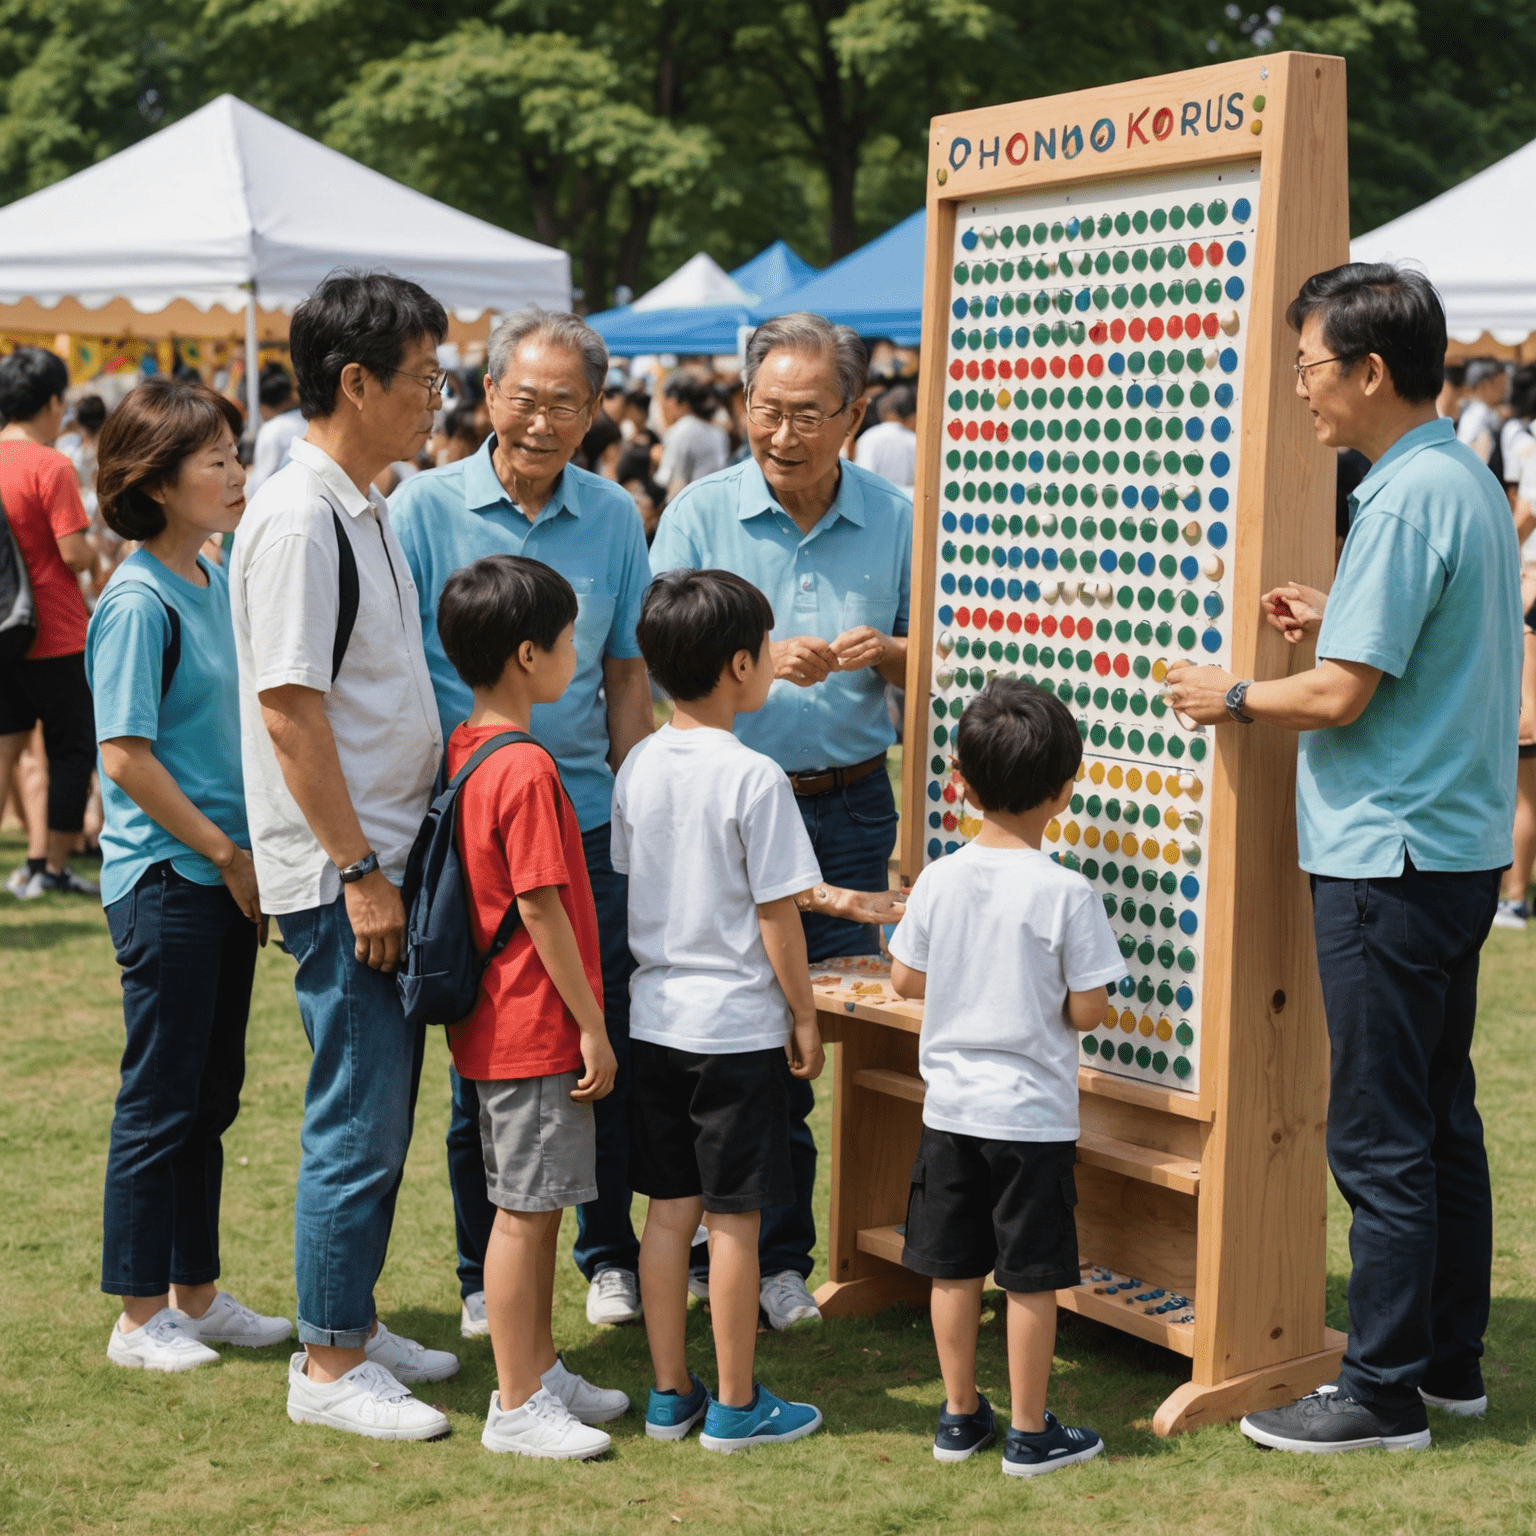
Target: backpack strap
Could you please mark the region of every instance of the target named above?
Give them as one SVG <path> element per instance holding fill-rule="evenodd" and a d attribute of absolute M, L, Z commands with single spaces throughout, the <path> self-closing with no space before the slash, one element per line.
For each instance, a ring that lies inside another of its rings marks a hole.
<path fill-rule="evenodd" d="M 339 572 L 339 595 L 337 621 L 333 649 L 331 679 L 334 684 L 343 663 L 357 616 L 360 598 L 359 578 L 355 555 L 348 536 L 336 510 L 332 507 L 332 515 L 338 550 Z"/>
<path fill-rule="evenodd" d="M 178 611 L 167 602 L 164 597 L 152 583 L 139 577 L 129 568 L 122 579 L 126 579 L 150 593 L 159 601 L 167 616 L 169 627 L 169 637 L 162 653 L 160 697 L 162 703 L 170 688 L 179 665 L 182 650 L 181 623 Z"/>

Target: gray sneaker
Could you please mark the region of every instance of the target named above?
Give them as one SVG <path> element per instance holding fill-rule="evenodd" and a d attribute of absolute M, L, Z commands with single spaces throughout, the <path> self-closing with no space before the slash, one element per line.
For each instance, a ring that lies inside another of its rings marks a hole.
<path fill-rule="evenodd" d="M 598 1271 L 590 1284 L 586 1304 L 586 1318 L 591 1325 L 618 1325 L 636 1322 L 642 1315 L 638 1276 L 635 1272 L 617 1267 Z"/>
<path fill-rule="evenodd" d="M 40 897 L 44 891 L 42 871 L 34 872 L 24 863 L 13 871 L 6 881 L 6 890 L 18 900 L 31 900 Z"/>
<path fill-rule="evenodd" d="M 1493 920 L 1493 927 L 1522 931 L 1526 928 L 1529 915 L 1526 903 L 1522 900 L 1508 899 L 1500 899 Z"/>
<path fill-rule="evenodd" d="M 822 1316 L 802 1277 L 795 1271 L 785 1271 L 775 1275 L 762 1277 L 760 1288 L 760 1303 L 767 1320 L 776 1331 L 783 1331 L 799 1323 L 822 1322 Z"/>
<path fill-rule="evenodd" d="M 41 881 L 41 889 L 40 893 L 57 893 L 96 897 L 100 896 L 100 888 L 98 884 L 85 880 L 76 874 L 67 865 L 63 870 L 57 873 L 45 870 L 41 875 L 33 878 Z"/>

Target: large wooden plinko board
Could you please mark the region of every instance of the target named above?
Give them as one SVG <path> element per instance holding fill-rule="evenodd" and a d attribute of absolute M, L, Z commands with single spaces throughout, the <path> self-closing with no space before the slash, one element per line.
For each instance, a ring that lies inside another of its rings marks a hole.
<path fill-rule="evenodd" d="M 1190 1356 L 1193 1377 L 1156 1415 L 1160 1433 L 1222 1420 L 1305 1392 L 1334 1373 L 1344 1339 L 1324 1329 L 1326 1039 L 1305 884 L 1294 857 L 1295 736 L 1261 727 L 1188 728 L 1167 710 L 1158 687 L 1169 663 L 1184 657 L 1261 679 L 1305 663 L 1260 621 L 1259 594 L 1291 578 L 1326 588 L 1331 570 L 1334 466 L 1296 395 L 1285 307 L 1307 276 L 1348 259 L 1344 67 L 1339 59 L 1289 54 L 936 119 L 932 125 L 901 859 L 906 878 L 961 844 L 979 824 L 953 782 L 949 740 L 960 711 L 993 674 L 1023 676 L 1055 691 L 1078 715 L 1086 749 L 1079 791 L 1045 846 L 1095 885 L 1115 926 L 1129 970 L 1101 1026 L 1083 1039 L 1078 1226 L 1086 1280 L 1059 1304 Z M 829 1314 L 868 1310 L 925 1292 L 898 1264 L 908 1176 L 920 1128 L 919 1008 L 850 990 L 840 977 L 822 1024 L 839 1045 Z"/>

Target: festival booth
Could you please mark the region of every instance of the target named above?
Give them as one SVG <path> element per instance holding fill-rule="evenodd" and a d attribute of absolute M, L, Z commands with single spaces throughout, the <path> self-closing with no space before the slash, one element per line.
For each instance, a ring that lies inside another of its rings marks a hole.
<path fill-rule="evenodd" d="M 1407 261 L 1425 271 L 1440 292 L 1446 308 L 1451 357 L 1494 355 L 1521 361 L 1536 360 L 1536 197 L 1536 140 L 1418 208 L 1352 241 L 1351 258 L 1356 261 Z"/>
<path fill-rule="evenodd" d="M 78 372 L 92 357 L 76 348 L 144 350 L 156 342 L 168 357 L 172 338 L 237 347 L 253 422 L 259 348 L 286 339 L 288 312 L 337 266 L 383 267 L 422 283 L 454 317 L 450 340 L 484 336 L 483 315 L 532 303 L 565 310 L 570 304 L 570 257 L 449 207 L 312 140 L 227 94 L 162 131 L 84 171 L 0 209 L 0 333 L 56 345 L 63 338 Z"/>
<path fill-rule="evenodd" d="M 1225 1421 L 1302 1395 L 1336 1374 L 1345 1338 L 1324 1328 L 1327 1042 L 1305 879 L 1295 863 L 1295 739 L 1284 732 L 1201 727 L 1171 712 L 1159 686 L 1171 661 L 1187 657 L 1259 679 L 1286 674 L 1297 657 L 1259 617 L 1259 594 L 1287 579 L 1326 586 L 1332 567 L 1334 465 L 1296 399 L 1284 309 L 1308 275 L 1343 262 L 1348 248 L 1344 61 L 1293 52 L 935 119 L 931 124 L 900 862 L 904 881 L 960 846 L 982 825 L 953 773 L 952 736 L 963 707 L 998 673 L 1048 686 L 1076 712 L 1086 751 L 1071 807 L 1046 829 L 1045 851 L 1088 879 L 1110 918 L 1128 969 L 1101 1024 L 1081 1037 L 1076 1221 L 1083 1278 L 1057 1294 L 1058 1306 L 1187 1357 L 1192 1374 L 1153 1418 L 1159 1434 Z M 828 1317 L 927 1301 L 929 1282 L 899 1264 L 925 1088 L 917 1069 L 922 1005 L 895 998 L 886 961 L 863 957 L 812 966 L 823 1036 L 836 1044 L 829 1276 L 816 1298 Z M 879 332 L 891 321 L 828 303 L 822 311 Z M 836 267 L 795 292 L 797 306 L 836 280 Z"/>

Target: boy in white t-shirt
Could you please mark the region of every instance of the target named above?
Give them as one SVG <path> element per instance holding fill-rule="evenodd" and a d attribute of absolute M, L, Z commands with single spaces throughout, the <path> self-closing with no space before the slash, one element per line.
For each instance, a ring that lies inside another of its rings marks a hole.
<path fill-rule="evenodd" d="M 1104 1447 L 1094 1430 L 1064 1427 L 1045 1408 L 1055 1338 L 1057 1289 L 1080 1283 L 1075 1226 L 1078 1033 L 1099 1024 L 1107 1007 L 1107 986 L 1125 973 L 1103 906 L 1086 880 L 1040 851 L 1043 829 L 1068 804 L 1083 752 L 1073 715 L 1052 695 L 1030 683 L 996 678 L 963 712 L 956 734 L 956 771 L 970 805 L 983 811 L 983 827 L 972 843 L 921 872 L 891 943 L 893 987 L 903 996 L 926 999 L 918 1053 L 927 1095 L 905 1229 L 904 1266 L 933 1278 L 931 1317 L 946 1393 L 934 1445 L 936 1460 L 962 1461 L 996 1439 L 992 1408 L 976 1389 L 975 1355 L 984 1277 L 990 1272 L 1006 1293 L 1012 1423 L 1004 1447 L 1003 1472 L 1026 1477 L 1090 1459 Z"/>
<path fill-rule="evenodd" d="M 648 1436 L 678 1441 L 702 1418 L 701 1446 L 725 1452 L 809 1435 L 823 1420 L 812 1405 L 782 1401 L 752 1379 L 759 1306 L 758 1234 L 761 1209 L 794 1200 L 788 1132 L 790 1077 L 815 1079 L 824 1065 L 797 897 L 819 883 L 820 871 L 785 771 L 731 734 L 735 716 L 761 708 L 771 684 L 771 605 L 755 586 L 728 572 L 680 570 L 658 577 L 646 594 L 636 634 L 650 672 L 675 702 L 673 720 L 632 750 L 616 776 L 612 821 L 612 865 L 629 877 L 629 941 L 638 965 L 631 984 L 631 1188 L 651 1198 L 638 1261 L 643 1307 L 656 1380 L 645 1419 Z M 713 1399 L 687 1365 L 685 1346 L 689 1251 L 702 1215 L 709 1232 L 709 1289 L 719 1382 Z"/>

